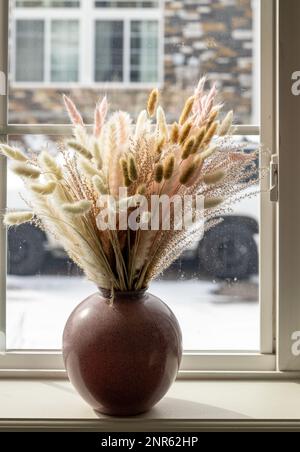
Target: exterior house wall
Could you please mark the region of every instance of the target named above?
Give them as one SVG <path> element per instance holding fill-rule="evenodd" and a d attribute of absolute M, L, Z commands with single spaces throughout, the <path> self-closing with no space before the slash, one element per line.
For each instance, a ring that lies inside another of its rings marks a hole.
<path fill-rule="evenodd" d="M 221 93 L 221 99 L 225 104 L 225 110 L 234 109 L 237 123 L 250 123 L 252 110 L 253 38 L 253 24 L 251 0 L 165 0 L 164 13 L 164 51 L 163 66 L 164 78 L 162 94 L 162 102 L 168 113 L 170 122 L 178 117 L 184 98 L 190 95 L 200 76 L 208 74 L 210 80 L 216 81 Z M 62 103 L 61 96 L 63 92 L 70 95 L 83 113 L 86 123 L 91 121 L 93 108 L 98 98 L 106 93 L 109 97 L 111 109 L 127 109 L 135 118 L 139 111 L 146 103 L 149 90 L 131 89 L 112 89 L 107 85 L 99 89 L 95 86 L 90 89 L 69 85 L 68 89 L 58 90 L 50 85 L 33 88 L 15 87 L 13 82 L 10 87 L 10 106 L 9 117 L 11 123 L 68 122 Z"/>

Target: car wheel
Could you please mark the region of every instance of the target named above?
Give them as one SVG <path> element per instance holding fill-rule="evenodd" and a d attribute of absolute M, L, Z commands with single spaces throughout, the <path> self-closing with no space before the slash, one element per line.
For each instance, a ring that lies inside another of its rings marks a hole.
<path fill-rule="evenodd" d="M 23 276 L 36 275 L 40 270 L 45 258 L 46 252 L 44 248 L 45 236 L 43 232 L 30 224 L 24 224 L 9 230 L 8 233 L 8 272 L 14 275 Z"/>
<path fill-rule="evenodd" d="M 199 249 L 199 258 L 201 268 L 210 276 L 221 279 L 245 279 L 257 272 L 258 264 L 258 253 L 257 246 L 250 229 L 238 224 L 227 224 L 223 222 L 207 232 L 200 244 Z"/>

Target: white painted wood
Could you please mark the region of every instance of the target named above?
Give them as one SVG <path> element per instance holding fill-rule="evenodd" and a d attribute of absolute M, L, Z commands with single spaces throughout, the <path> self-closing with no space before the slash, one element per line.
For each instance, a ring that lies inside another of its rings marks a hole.
<path fill-rule="evenodd" d="M 130 84 L 130 75 L 131 65 L 130 61 L 131 53 L 131 20 L 127 17 L 123 22 L 123 34 L 124 32 L 123 39 L 123 82 L 126 84 Z"/>
<path fill-rule="evenodd" d="M 88 0 L 82 0 L 81 3 L 80 21 L 79 42 L 80 47 L 79 54 L 80 66 L 80 70 L 79 79 L 81 84 L 85 85 L 89 85 L 93 82 L 94 76 L 94 56 L 95 44 L 94 40 L 95 32 L 95 21 L 91 21 L 93 14 L 93 3 Z"/>
<path fill-rule="evenodd" d="M 231 371 L 256 372 L 268 372 L 275 371 L 276 358 L 275 355 L 263 355 L 256 353 L 208 353 L 186 352 L 183 356 L 181 367 L 182 372 L 196 371 L 211 372 L 226 372 Z M 45 372 L 60 371 L 64 369 L 61 351 L 49 351 L 45 350 L 37 351 L 23 351 L 9 351 L 0 357 L 0 370 L 7 370 L 11 369 L 24 372 L 37 370 Z"/>
<path fill-rule="evenodd" d="M 98 415 L 80 398 L 69 382 L 53 380 L 2 380 L 0 384 L 0 429 L 17 427 L 32 428 L 51 428 L 84 430 L 89 429 L 100 431 L 187 431 L 209 429 L 221 427 L 230 429 L 239 426 L 243 428 L 300 428 L 300 386 L 294 382 L 275 381 L 178 381 L 173 385 L 164 399 L 157 404 L 155 408 L 143 415 L 132 418 L 114 418 Z"/>

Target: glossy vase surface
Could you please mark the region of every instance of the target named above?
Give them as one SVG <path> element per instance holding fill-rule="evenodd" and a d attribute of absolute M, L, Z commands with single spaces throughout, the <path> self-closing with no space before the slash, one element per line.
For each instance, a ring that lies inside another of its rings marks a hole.
<path fill-rule="evenodd" d="M 182 335 L 177 319 L 169 307 L 158 298 L 144 291 L 136 292 L 115 292 L 113 303 L 106 291 L 99 291 L 85 300 L 73 312 L 66 323 L 63 339 L 63 356 L 69 379 L 78 392 L 92 408 L 104 414 L 119 416 L 128 416 L 142 413 L 150 409 L 165 395 L 177 374 L 182 354 Z"/>

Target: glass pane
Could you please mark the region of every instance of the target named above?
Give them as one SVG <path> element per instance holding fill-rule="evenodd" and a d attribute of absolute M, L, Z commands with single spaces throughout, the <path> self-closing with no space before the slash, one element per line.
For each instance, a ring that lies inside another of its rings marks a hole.
<path fill-rule="evenodd" d="M 204 2 L 180 0 L 176 2 L 167 0 L 159 3 L 163 34 L 159 40 L 164 42 L 158 48 L 164 53 L 159 55 L 159 73 L 163 74 L 161 89 L 161 102 L 165 108 L 168 120 L 173 122 L 179 115 L 185 98 L 192 94 L 195 85 L 201 76 L 206 74 L 211 82 L 216 81 L 220 92 L 220 100 L 225 103 L 227 110 L 234 109 L 236 124 L 259 124 L 260 96 L 259 84 L 260 76 L 259 69 L 260 53 L 259 31 L 260 21 L 259 12 L 260 0 L 245 0 L 241 1 L 209 0 Z M 141 35 L 149 31 L 142 26 L 136 32 L 139 36 L 139 43 L 132 44 L 129 36 L 124 39 L 123 32 L 124 6 L 131 4 L 133 18 L 128 7 L 126 11 L 126 18 L 130 21 L 153 22 L 157 13 L 154 8 L 145 8 L 147 2 L 109 1 L 96 3 L 106 7 L 101 10 L 101 21 L 95 24 L 95 15 L 99 14 L 100 8 L 94 8 L 95 14 L 85 15 L 84 8 L 86 2 L 82 3 L 82 19 L 89 17 L 89 29 L 96 34 L 90 38 L 96 43 L 95 53 L 91 48 L 90 41 L 87 35 L 80 35 L 80 48 L 87 52 L 91 52 L 84 76 L 84 83 L 81 87 L 69 85 L 68 93 L 76 102 L 83 113 L 85 122 L 91 122 L 93 117 L 93 108 L 99 96 L 109 95 L 111 110 L 128 110 L 134 119 L 147 102 L 148 90 L 136 87 L 137 80 L 146 77 L 153 81 L 149 63 L 144 69 L 142 65 L 145 59 L 141 52 L 131 56 L 131 46 L 138 50 L 145 47 L 144 43 L 147 38 Z M 65 113 L 61 100 L 62 91 L 48 84 L 36 88 L 23 87 L 22 89 L 11 84 L 9 94 L 9 122 L 14 123 L 68 123 L 68 117 Z M 30 31 L 32 38 L 26 48 L 26 56 L 13 55 L 12 61 L 17 61 L 21 74 L 27 73 L 26 79 L 41 79 L 42 45 L 39 27 L 31 27 Z M 132 57 L 132 70 L 128 67 L 128 79 L 135 84 L 134 88 L 122 87 L 120 83 L 123 79 L 123 55 L 128 66 Z M 73 8 L 63 9 L 56 7 L 62 20 L 72 20 Z M 95 80 L 105 84 L 100 88 L 92 85 Z M 38 66 L 39 70 L 38 77 L 30 72 Z M 110 82 L 118 82 L 118 88 L 114 87 Z M 116 18 L 109 22 L 112 12 Z M 41 8 L 40 13 L 42 18 L 45 11 Z M 109 10 L 110 6 L 116 8 L 113 12 Z M 18 9 L 18 18 L 23 11 Z M 29 60 L 32 64 L 24 65 Z M 15 27 L 11 27 L 14 34 Z"/>
<path fill-rule="evenodd" d="M 44 21 L 40 20 L 18 20 L 16 23 L 16 46 L 15 65 L 16 69 L 15 78 L 17 82 L 36 82 L 43 81 L 44 75 Z"/>
<path fill-rule="evenodd" d="M 56 82 L 74 82 L 78 81 L 79 51 L 79 22 L 77 21 L 53 20 L 51 26 L 51 81 Z"/>
<path fill-rule="evenodd" d="M 130 64 L 131 74 L 130 78 L 132 82 L 151 82 L 155 83 L 158 82 L 158 25 L 157 21 L 132 21 L 131 24 L 131 66 Z"/>
<path fill-rule="evenodd" d="M 16 7 L 31 7 L 35 8 L 42 7 L 54 8 L 59 7 L 80 7 L 80 0 L 17 0 L 16 3 Z"/>
<path fill-rule="evenodd" d="M 116 82 L 123 81 L 123 40 L 124 38 L 123 33 L 124 25 L 122 21 L 97 21 L 96 24 L 95 49 L 95 81 L 102 82 Z"/>
<path fill-rule="evenodd" d="M 92 284 L 87 282 L 75 265 L 70 262 L 61 248 L 51 236 L 30 225 L 24 225 L 18 228 L 11 228 L 8 232 L 8 269 L 7 292 L 7 341 L 8 348 L 16 349 L 61 348 L 61 336 L 66 319 L 77 303 L 95 290 Z M 59 137 L 33 136 L 13 136 L 9 137 L 9 143 L 17 146 L 25 150 L 30 148 L 30 153 L 37 153 L 42 149 L 47 148 L 52 154 L 56 153 L 58 144 L 63 139 Z M 28 209 L 26 192 L 22 181 L 8 169 L 8 206 L 15 209 Z"/>
<path fill-rule="evenodd" d="M 258 295 L 259 197 L 245 197 L 219 225 L 207 232 L 203 240 L 195 243 L 185 251 L 181 259 L 172 265 L 163 276 L 151 284 L 150 292 L 158 296 L 169 305 L 177 317 L 182 328 L 184 348 L 188 350 L 229 351 L 259 351 L 260 313 Z M 63 328 L 67 318 L 75 306 L 97 290 L 93 283 L 88 282 L 75 265 L 71 263 L 60 246 L 52 237 L 29 225 L 10 229 L 8 235 L 8 261 L 7 302 L 8 348 L 23 349 L 60 348 Z M 30 148 L 30 153 L 37 153 L 45 147 L 54 155 L 62 137 L 32 136 L 10 137 L 9 142 L 24 149 Z M 10 208 L 28 209 L 23 183 L 9 169 L 8 174 L 8 204 Z M 258 144 L 258 139 L 242 137 L 248 140 L 249 150 Z"/>

